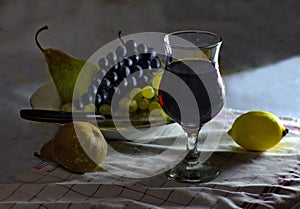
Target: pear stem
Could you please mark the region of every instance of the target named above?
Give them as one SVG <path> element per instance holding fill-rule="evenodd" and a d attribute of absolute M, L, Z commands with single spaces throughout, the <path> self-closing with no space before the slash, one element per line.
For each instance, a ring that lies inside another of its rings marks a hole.
<path fill-rule="evenodd" d="M 125 43 L 121 36 L 122 31 L 119 31 L 118 34 L 118 36 L 122 44 L 125 45 Z"/>
<path fill-rule="evenodd" d="M 41 51 L 44 51 L 44 49 L 41 45 L 38 39 L 39 33 L 44 30 L 48 30 L 50 28 L 48 27 L 50 26 L 46 25 L 44 26 L 37 31 L 35 35 L 35 41 L 38 47 Z"/>
<path fill-rule="evenodd" d="M 39 153 L 35 152 L 32 154 L 36 157 L 41 159 L 41 155 Z"/>

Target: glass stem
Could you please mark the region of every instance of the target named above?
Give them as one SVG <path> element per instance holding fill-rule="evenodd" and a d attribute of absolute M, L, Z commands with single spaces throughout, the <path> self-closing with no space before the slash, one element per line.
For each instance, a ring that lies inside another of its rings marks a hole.
<path fill-rule="evenodd" d="M 191 166 L 193 166 L 199 164 L 199 158 L 197 148 L 198 137 L 199 131 L 200 129 L 196 130 L 185 130 L 187 134 L 187 152 L 188 152 L 186 156 L 185 157 L 184 161 Z"/>

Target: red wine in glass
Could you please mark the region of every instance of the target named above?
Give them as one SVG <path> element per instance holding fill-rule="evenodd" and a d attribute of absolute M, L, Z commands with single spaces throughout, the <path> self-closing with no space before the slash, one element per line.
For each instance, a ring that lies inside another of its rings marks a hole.
<path fill-rule="evenodd" d="M 218 63 L 218 58 L 222 42 L 222 38 L 217 34 L 208 31 L 194 30 L 183 30 L 164 35 L 164 46 L 167 58 L 159 89 L 159 102 L 166 113 L 183 128 L 187 137 L 186 146 L 187 153 L 184 159 L 167 173 L 168 178 L 186 182 L 203 182 L 213 180 L 219 173 L 219 169 L 215 166 L 208 162 L 200 162 L 199 155 L 199 151 L 197 148 L 198 135 L 202 126 L 218 114 L 221 110 L 224 104 L 224 86 L 219 72 Z"/>
<path fill-rule="evenodd" d="M 182 60 L 176 60 L 171 62 L 166 68 L 162 77 L 159 93 L 159 102 L 164 110 L 173 120 L 181 125 L 185 129 L 197 128 L 209 121 L 220 111 L 224 104 L 224 86 L 218 70 L 216 70 L 212 62 L 206 60 L 196 59 L 184 59 Z M 178 104 L 181 100 L 183 104 Z M 190 91 L 189 94 L 186 92 Z"/>

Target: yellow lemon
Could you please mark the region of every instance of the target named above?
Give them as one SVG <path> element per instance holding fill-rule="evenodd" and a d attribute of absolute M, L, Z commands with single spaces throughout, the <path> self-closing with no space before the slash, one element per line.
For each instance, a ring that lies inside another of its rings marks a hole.
<path fill-rule="evenodd" d="M 235 120 L 231 128 L 227 133 L 233 138 L 235 142 L 245 149 L 255 151 L 263 151 L 268 149 L 274 146 L 288 133 L 288 129 L 284 127 L 282 123 L 278 117 L 271 113 L 266 111 L 260 110 L 254 110 L 256 111 L 251 111 L 241 115 Z"/>

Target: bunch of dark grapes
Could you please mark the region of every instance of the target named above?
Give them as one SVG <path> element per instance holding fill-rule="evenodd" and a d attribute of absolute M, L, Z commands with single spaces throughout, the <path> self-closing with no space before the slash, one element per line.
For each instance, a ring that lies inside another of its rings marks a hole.
<path fill-rule="evenodd" d="M 99 68 L 89 87 L 87 92 L 85 93 L 78 99 L 73 102 L 74 107 L 78 110 L 89 110 L 88 107 L 91 106 L 98 112 L 109 114 L 111 102 L 114 95 L 124 95 L 133 88 L 146 86 L 155 72 L 161 67 L 161 63 L 154 48 L 149 47 L 143 43 L 138 44 L 133 40 L 129 40 L 123 44 L 118 46 L 115 50 L 115 52 L 109 52 L 106 57 L 102 57 L 99 61 Z"/>

